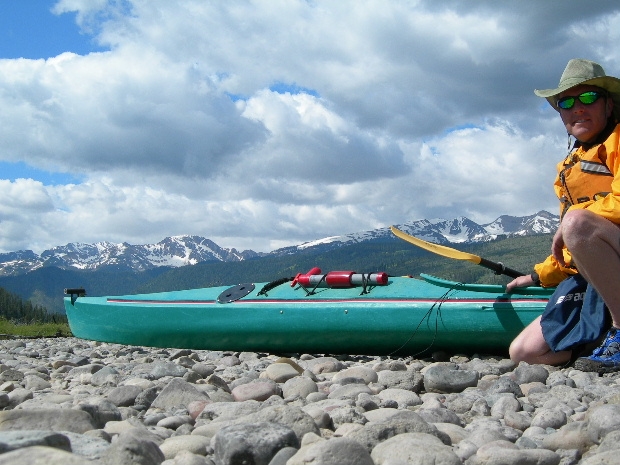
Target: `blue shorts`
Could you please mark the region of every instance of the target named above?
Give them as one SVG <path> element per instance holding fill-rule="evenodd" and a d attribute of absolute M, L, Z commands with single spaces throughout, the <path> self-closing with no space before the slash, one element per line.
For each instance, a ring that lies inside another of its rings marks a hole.
<path fill-rule="evenodd" d="M 611 327 L 611 320 L 609 312 L 604 302 L 597 292 L 581 275 L 577 274 L 569 277 L 560 283 L 551 297 L 542 315 L 541 324 L 543 337 L 553 352 L 577 349 L 581 346 L 598 340 Z"/>

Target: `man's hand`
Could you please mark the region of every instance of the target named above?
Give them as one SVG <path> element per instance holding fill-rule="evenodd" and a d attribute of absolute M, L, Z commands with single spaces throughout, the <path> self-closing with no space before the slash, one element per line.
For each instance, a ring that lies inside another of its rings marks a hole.
<path fill-rule="evenodd" d="M 560 225 L 553 238 L 552 242 L 551 251 L 553 256 L 561 266 L 566 266 L 563 253 L 564 245 L 565 245 L 563 235 L 562 222 Z"/>
<path fill-rule="evenodd" d="M 531 275 L 526 275 L 522 276 L 516 278 L 512 281 L 506 285 L 506 292 L 511 292 L 515 288 L 522 287 L 526 287 L 536 285 Z"/>

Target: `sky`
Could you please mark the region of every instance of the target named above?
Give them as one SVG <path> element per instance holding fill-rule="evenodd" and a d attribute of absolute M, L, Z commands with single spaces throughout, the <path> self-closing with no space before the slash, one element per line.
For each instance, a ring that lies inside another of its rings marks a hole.
<path fill-rule="evenodd" d="M 601 63 L 609 75 L 620 76 L 620 6 L 617 1 L 513 0 L 440 0 L 232 0 L 0 0 L 0 252 L 46 249 L 72 242 L 150 244 L 172 235 L 203 235 L 223 247 L 266 252 L 285 246 L 422 219 L 466 217 L 483 225 L 502 215 L 525 216 L 543 210 L 559 213 L 552 187 L 556 165 L 566 154 L 567 136 L 557 113 L 532 90 L 556 87 L 569 58 L 587 58 Z"/>

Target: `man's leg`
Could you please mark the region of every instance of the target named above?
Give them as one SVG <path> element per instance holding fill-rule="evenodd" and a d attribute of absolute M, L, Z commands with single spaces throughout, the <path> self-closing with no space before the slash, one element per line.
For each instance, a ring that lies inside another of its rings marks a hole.
<path fill-rule="evenodd" d="M 579 271 L 596 290 L 605 303 L 609 310 L 613 326 L 599 348 L 595 349 L 592 355 L 578 359 L 575 364 L 575 368 L 587 371 L 609 372 L 620 370 L 620 315 L 620 233 L 620 227 L 606 219 L 587 210 L 575 210 L 567 213 L 562 222 L 562 231 L 564 242 L 571 254 Z"/>
<path fill-rule="evenodd" d="M 540 322 L 541 317 L 538 317 L 527 326 L 515 339 L 511 344 L 509 350 L 510 358 L 516 363 L 524 361 L 530 364 L 539 364 L 558 365 L 563 364 L 569 361 L 571 357 L 571 351 L 565 351 L 553 352 L 544 339 Z"/>
<path fill-rule="evenodd" d="M 574 260 L 580 273 L 597 291 L 607 306 L 610 312 L 613 326 L 620 328 L 620 227 L 606 219 L 587 210 L 575 210 L 567 213 L 562 222 L 563 239 Z"/>

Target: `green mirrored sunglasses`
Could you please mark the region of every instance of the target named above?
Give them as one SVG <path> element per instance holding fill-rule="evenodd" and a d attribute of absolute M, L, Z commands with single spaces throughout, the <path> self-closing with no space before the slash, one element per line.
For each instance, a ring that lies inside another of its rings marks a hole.
<path fill-rule="evenodd" d="M 601 97 L 606 96 L 603 93 L 595 91 L 589 91 L 581 94 L 577 96 L 566 96 L 561 98 L 557 101 L 557 105 L 559 108 L 567 110 L 572 108 L 575 104 L 577 98 L 580 102 L 585 105 L 589 105 L 594 103 Z"/>

